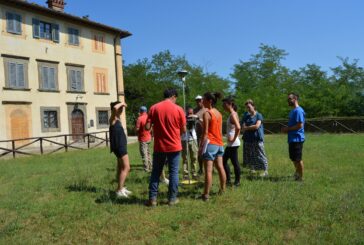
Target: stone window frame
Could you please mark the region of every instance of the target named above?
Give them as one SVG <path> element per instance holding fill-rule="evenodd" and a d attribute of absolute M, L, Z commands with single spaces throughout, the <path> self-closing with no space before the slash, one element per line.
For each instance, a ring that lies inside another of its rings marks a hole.
<path fill-rule="evenodd" d="M 2 22 L 1 27 L 2 25 L 1 35 L 8 36 L 10 36 L 14 38 L 26 39 L 26 31 L 27 33 L 26 26 L 26 19 L 27 13 L 21 10 L 5 6 L 4 7 L 2 10 L 0 7 L 0 14 L 2 18 Z M 20 15 L 21 17 L 21 33 L 12 32 L 8 32 L 7 24 L 7 13 L 11 13 L 13 14 Z"/>
<path fill-rule="evenodd" d="M 110 117 L 111 113 L 111 111 L 109 107 L 97 107 L 95 108 L 96 114 L 96 119 L 95 117 L 96 123 L 96 129 L 102 129 L 109 128 L 109 123 L 105 124 L 99 124 L 99 111 L 107 111 L 108 115 L 108 119 Z"/>
<path fill-rule="evenodd" d="M 29 87 L 29 80 L 28 73 L 29 59 L 28 57 L 24 57 L 8 55 L 3 54 L 2 57 L 3 57 L 4 67 L 5 85 L 4 89 L 7 90 L 23 90 L 27 91 L 30 90 Z M 8 63 L 24 64 L 23 65 L 24 87 L 15 86 L 15 87 L 10 85 Z"/>
<path fill-rule="evenodd" d="M 38 75 L 39 87 L 38 91 L 45 92 L 59 92 L 58 70 L 58 66 L 59 62 L 51 61 L 36 59 L 36 60 L 38 64 Z M 42 67 L 54 68 L 55 70 L 55 87 L 54 89 L 48 88 L 44 88 L 43 83 Z"/>
<path fill-rule="evenodd" d="M 40 109 L 40 116 L 41 132 L 45 133 L 46 132 L 60 132 L 61 130 L 60 110 L 60 107 L 55 107 L 41 106 Z M 45 128 L 44 125 L 44 112 L 47 111 L 56 111 L 57 113 L 57 128 Z"/>
<path fill-rule="evenodd" d="M 85 75 L 84 68 L 85 67 L 84 65 L 80 65 L 68 63 L 64 64 L 66 65 L 67 83 L 67 93 L 86 93 L 85 90 L 85 82 L 84 73 Z M 71 70 L 80 71 L 81 73 L 81 90 L 75 90 L 71 88 L 71 77 L 70 72 Z"/>
<path fill-rule="evenodd" d="M 5 18 L 6 32 L 11 34 L 18 35 L 22 35 L 23 31 L 23 21 L 24 17 L 20 13 L 13 11 L 6 10 L 5 13 Z M 13 20 L 13 24 L 18 25 L 20 25 L 16 27 L 15 27 L 14 25 L 13 30 L 10 30 L 8 25 L 9 23 L 9 18 L 8 20 L 9 15 L 13 15 Z M 16 30 L 18 29 L 17 27 L 19 27 L 20 30 Z M 15 18 L 18 17 L 19 19 Z"/>
<path fill-rule="evenodd" d="M 94 87 L 94 94 L 97 95 L 110 95 L 109 88 L 109 76 L 108 72 L 109 72 L 107 68 L 97 67 L 93 67 L 93 71 Z M 105 91 L 101 91 L 97 90 L 98 84 L 98 74 L 99 74 L 103 75 L 105 80 L 104 79 Z"/>
<path fill-rule="evenodd" d="M 81 45 L 81 30 L 78 28 L 72 26 L 68 26 L 67 29 L 67 44 L 71 46 L 75 46 L 77 47 Z M 76 31 L 78 32 L 76 36 L 75 30 Z M 71 41 L 73 40 L 74 42 Z"/>
<path fill-rule="evenodd" d="M 102 33 L 99 33 L 95 32 L 93 33 L 92 34 L 92 51 L 98 53 L 105 54 L 106 52 L 106 34 Z"/>

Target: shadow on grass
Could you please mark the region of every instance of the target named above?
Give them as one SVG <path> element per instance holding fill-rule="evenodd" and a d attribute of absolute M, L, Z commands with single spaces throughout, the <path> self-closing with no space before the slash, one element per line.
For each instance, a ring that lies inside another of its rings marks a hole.
<path fill-rule="evenodd" d="M 115 191 L 106 191 L 94 201 L 96 202 L 94 203 L 101 204 L 109 203 L 116 204 L 131 205 L 135 204 L 140 205 L 144 205 L 145 200 L 132 195 L 128 198 L 121 198 L 117 197 Z"/>
<path fill-rule="evenodd" d="M 278 182 L 282 182 L 293 181 L 292 176 L 269 176 L 265 177 L 253 176 L 246 176 L 245 178 L 250 181 L 263 181 Z"/>
<path fill-rule="evenodd" d="M 135 171 L 133 170 L 140 171 L 144 171 L 144 165 L 140 164 L 134 164 L 132 165 L 131 166 L 131 171 Z M 112 167 L 108 167 L 105 169 L 109 172 L 115 172 L 116 170 L 116 168 Z"/>
<path fill-rule="evenodd" d="M 66 187 L 66 189 L 70 192 L 88 192 L 95 193 L 97 192 L 97 188 L 93 186 L 91 186 L 81 183 L 76 183 L 78 184 L 73 184 Z"/>

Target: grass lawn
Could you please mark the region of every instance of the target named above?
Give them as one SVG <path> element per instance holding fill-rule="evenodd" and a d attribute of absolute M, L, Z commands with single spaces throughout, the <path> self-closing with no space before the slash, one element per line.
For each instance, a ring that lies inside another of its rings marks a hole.
<path fill-rule="evenodd" d="M 364 244 L 364 135 L 318 135 L 308 134 L 304 147 L 305 181 L 301 183 L 292 181 L 293 166 L 288 157 L 286 135 L 267 135 L 265 146 L 269 161 L 269 179 L 249 179 L 244 169 L 241 187 L 229 189 L 223 196 L 214 195 L 218 190 L 218 175 L 214 175 L 213 193 L 210 202 L 205 203 L 197 198 L 202 190 L 202 185 L 181 186 L 179 196 L 181 202 L 173 208 L 162 204 L 153 209 L 144 207 L 143 203 L 148 198 L 148 174 L 143 172 L 137 144 L 129 145 L 129 154 L 132 165 L 132 170 L 127 181 L 128 188 L 136 194 L 128 200 L 116 199 L 114 194 L 115 158 L 106 148 L 55 154 L 47 156 L 28 157 L 11 160 L 0 160 L 0 244 L 47 244 L 51 243 L 68 244 L 102 243 L 107 244 L 280 244 L 284 243 L 301 244 Z M 167 186 L 161 184 L 159 201 L 166 199 Z"/>

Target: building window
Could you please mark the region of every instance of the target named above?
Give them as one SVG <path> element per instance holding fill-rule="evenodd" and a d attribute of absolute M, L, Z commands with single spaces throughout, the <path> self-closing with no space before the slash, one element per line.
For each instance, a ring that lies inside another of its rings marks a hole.
<path fill-rule="evenodd" d="M 95 66 L 94 71 L 94 90 L 96 94 L 108 94 L 108 80 L 107 69 L 103 68 L 96 68 Z"/>
<path fill-rule="evenodd" d="M 23 59 L 11 58 L 4 58 L 5 78 L 5 86 L 6 88 L 17 89 L 24 89 L 28 88 L 28 76 L 27 72 L 28 68 L 28 60 Z"/>
<path fill-rule="evenodd" d="M 84 90 L 84 84 L 83 80 L 84 74 L 84 69 L 81 67 L 67 66 L 68 87 L 68 91 L 83 92 Z"/>
<path fill-rule="evenodd" d="M 72 45 L 78 46 L 79 44 L 79 30 L 77 29 L 72 28 L 68 28 L 68 42 L 71 46 Z"/>
<path fill-rule="evenodd" d="M 99 128 L 108 128 L 109 126 L 109 119 L 110 113 L 109 108 L 105 107 L 101 107 L 103 108 L 96 108 L 96 114 L 97 118 L 96 127 Z"/>
<path fill-rule="evenodd" d="M 51 40 L 58 43 L 59 41 L 59 25 L 57 24 L 47 22 L 36 19 L 34 19 L 32 20 L 33 26 L 33 37 L 38 39 L 42 39 Z"/>
<path fill-rule="evenodd" d="M 96 92 L 101 93 L 107 93 L 106 86 L 106 74 L 104 73 L 96 73 L 96 82 L 97 86 L 96 88 Z"/>
<path fill-rule="evenodd" d="M 45 22 L 41 21 L 39 22 L 40 34 L 40 38 L 51 40 L 52 40 L 52 24 L 50 23 Z"/>
<path fill-rule="evenodd" d="M 93 46 L 93 50 L 97 52 L 104 52 L 105 50 L 105 39 L 103 35 L 96 34 L 94 35 Z"/>
<path fill-rule="evenodd" d="M 98 116 L 98 121 L 99 125 L 106 125 L 110 124 L 108 122 L 108 111 L 99 111 Z"/>
<path fill-rule="evenodd" d="M 60 111 L 59 107 L 41 107 L 41 124 L 42 132 L 55 132 L 60 131 L 59 119 Z"/>
<path fill-rule="evenodd" d="M 39 88 L 40 90 L 51 91 L 58 91 L 58 68 L 57 64 L 51 63 L 42 62 L 38 62 L 39 74 Z"/>
<path fill-rule="evenodd" d="M 58 119 L 57 112 L 58 111 L 44 111 L 43 114 L 43 127 L 46 128 L 58 128 L 58 122 L 57 117 Z"/>
<path fill-rule="evenodd" d="M 6 12 L 6 29 L 8 33 L 19 34 L 23 33 L 22 32 L 22 16 L 18 14 L 10 12 Z"/>

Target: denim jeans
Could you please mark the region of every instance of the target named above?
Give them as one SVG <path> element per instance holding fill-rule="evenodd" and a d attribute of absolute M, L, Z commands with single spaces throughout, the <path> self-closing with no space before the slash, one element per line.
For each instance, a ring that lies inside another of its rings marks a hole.
<path fill-rule="evenodd" d="M 169 201 L 173 201 L 177 198 L 178 190 L 178 174 L 180 158 L 180 152 L 153 152 L 153 165 L 151 177 L 149 185 L 149 200 L 156 200 L 157 198 L 159 183 L 159 179 L 163 169 L 165 163 L 168 163 L 169 173 L 169 178 L 168 197 Z"/>

